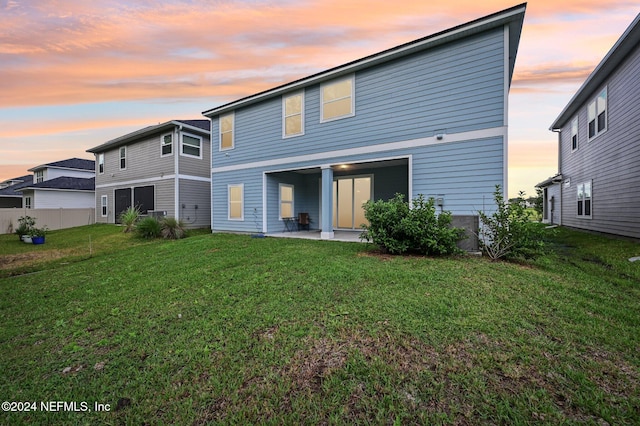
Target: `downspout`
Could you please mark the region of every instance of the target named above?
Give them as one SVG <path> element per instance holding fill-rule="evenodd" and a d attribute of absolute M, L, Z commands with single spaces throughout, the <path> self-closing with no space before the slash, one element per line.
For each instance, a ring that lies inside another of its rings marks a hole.
<path fill-rule="evenodd" d="M 503 119 L 504 132 L 503 141 L 503 183 L 502 187 L 504 196 L 508 201 L 508 130 L 509 126 L 508 119 L 509 102 L 510 80 L 510 66 L 509 57 L 510 47 L 509 40 L 510 34 L 508 25 L 504 25 L 504 56 L 503 60 L 504 74 L 504 82 Z"/>
<path fill-rule="evenodd" d="M 180 144 L 179 140 L 181 131 L 183 126 L 181 125 L 175 127 L 175 142 L 174 144 L 176 149 L 174 151 L 174 212 L 174 216 L 176 220 L 180 220 L 180 208 L 179 210 L 180 202 L 179 179 L 179 160 Z"/>
<path fill-rule="evenodd" d="M 561 129 L 557 129 L 551 128 L 550 130 L 555 133 L 557 133 L 558 139 L 558 174 L 562 175 L 562 168 L 561 170 L 562 160 L 562 156 L 561 133 Z M 559 196 L 560 194 L 559 206 L 559 216 L 558 225 L 562 226 L 562 213 L 563 215 L 562 205 L 564 186 L 562 180 L 560 181 Z"/>
<path fill-rule="evenodd" d="M 210 187 L 209 195 L 210 199 L 210 225 L 211 231 L 213 234 L 214 226 L 214 214 L 213 187 L 214 183 L 213 178 L 213 167 L 214 165 L 213 160 L 214 150 L 213 131 L 214 125 L 212 117 L 209 117 L 210 121 L 210 127 L 209 125 L 210 132 L 209 136 L 211 149 L 209 161 L 210 169 L 209 167 Z"/>

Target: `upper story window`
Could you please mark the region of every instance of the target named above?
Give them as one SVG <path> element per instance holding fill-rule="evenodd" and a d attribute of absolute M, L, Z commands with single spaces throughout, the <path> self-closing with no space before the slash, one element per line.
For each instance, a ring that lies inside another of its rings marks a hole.
<path fill-rule="evenodd" d="M 197 136 L 182 134 L 182 155 L 193 157 L 202 158 L 202 138 Z"/>
<path fill-rule="evenodd" d="M 35 172 L 35 183 L 39 183 L 44 181 L 44 170 L 39 170 Z"/>
<path fill-rule="evenodd" d="M 592 218 L 592 181 L 587 181 L 577 185 L 577 218 Z"/>
<path fill-rule="evenodd" d="M 126 169 L 126 146 L 123 146 L 119 148 L 119 155 L 120 169 L 122 170 Z"/>
<path fill-rule="evenodd" d="M 104 172 L 104 153 L 100 153 L 99 155 L 98 153 L 98 172 L 99 174 L 103 174 Z"/>
<path fill-rule="evenodd" d="M 354 75 L 321 85 L 321 122 L 323 122 L 355 115 L 354 110 Z"/>
<path fill-rule="evenodd" d="M 571 146 L 572 151 L 574 151 L 578 149 L 578 118 L 576 117 L 571 123 Z"/>
<path fill-rule="evenodd" d="M 607 130 L 607 88 L 605 87 L 598 95 L 597 97 L 588 104 L 588 136 L 590 140 Z"/>
<path fill-rule="evenodd" d="M 166 156 L 172 154 L 172 148 L 173 134 L 169 133 L 161 136 L 161 156 Z"/>
<path fill-rule="evenodd" d="M 219 118 L 220 138 L 220 150 L 230 149 L 234 148 L 234 114 L 230 113 Z"/>
<path fill-rule="evenodd" d="M 283 137 L 285 138 L 304 134 L 304 92 L 301 92 L 283 97 Z"/>

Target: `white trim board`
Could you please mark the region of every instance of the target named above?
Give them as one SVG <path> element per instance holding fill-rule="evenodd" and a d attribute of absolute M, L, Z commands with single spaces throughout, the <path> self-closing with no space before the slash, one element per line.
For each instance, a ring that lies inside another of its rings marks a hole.
<path fill-rule="evenodd" d="M 319 161 L 333 158 L 367 154 L 426 146 L 473 140 L 485 139 L 495 137 L 502 137 L 506 139 L 507 135 L 507 128 L 503 126 L 501 127 L 444 135 L 444 140 L 438 140 L 436 136 L 374 145 L 323 152 L 319 153 L 252 162 L 229 166 L 215 167 L 211 169 L 211 173 L 216 173 L 234 171 L 255 168 L 265 168 L 299 162 Z"/>
<path fill-rule="evenodd" d="M 120 181 L 107 184 L 96 185 L 96 189 L 125 186 L 138 184 L 143 183 L 150 183 L 159 181 L 175 179 L 175 174 L 170 174 L 172 175 L 167 175 L 160 177 L 149 178 L 133 180 L 125 181 Z"/>
<path fill-rule="evenodd" d="M 194 181 L 205 182 L 211 182 L 211 178 L 198 176 L 189 175 L 179 174 L 177 179 Z"/>

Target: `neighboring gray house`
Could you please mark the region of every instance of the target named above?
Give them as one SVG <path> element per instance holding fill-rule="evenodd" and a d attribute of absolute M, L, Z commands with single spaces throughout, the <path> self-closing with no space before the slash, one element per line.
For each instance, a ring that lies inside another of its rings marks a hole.
<path fill-rule="evenodd" d="M 131 206 L 137 206 L 143 214 L 171 216 L 183 220 L 188 228 L 208 227 L 210 223 L 210 187 L 211 149 L 209 127 L 211 123 L 207 120 L 174 120 L 148 127 L 117 138 L 87 150 L 96 155 L 96 194 L 94 202 L 96 209 L 96 223 L 116 223 L 121 213 Z"/>
<path fill-rule="evenodd" d="M 559 170 L 557 175 L 537 185 L 543 189 L 545 221 L 571 227 L 631 237 L 640 238 L 640 13 L 587 79 L 553 123 L 550 129 L 558 134 L 559 154 Z"/>
<path fill-rule="evenodd" d="M 13 178 L 0 182 L 0 208 L 22 208 L 22 193 L 17 191 L 19 189 L 33 183 L 33 175 L 27 175 L 19 177 Z"/>
<path fill-rule="evenodd" d="M 94 182 L 94 161 L 77 158 L 69 159 L 40 165 L 30 169 L 33 173 L 33 178 L 31 183 L 22 186 L 17 190 L 22 196 L 22 207 L 29 209 L 46 209 L 65 208 L 69 209 L 86 208 L 93 208 L 95 204 Z"/>
<path fill-rule="evenodd" d="M 413 198 L 420 194 L 436 198 L 439 209 L 449 210 L 456 216 L 477 215 L 478 210 L 495 208 L 492 195 L 496 185 L 507 187 L 508 97 L 526 6 L 523 4 L 473 21 L 209 110 L 202 114 L 211 119 L 211 130 L 215 144 L 212 150 L 212 230 L 279 233 L 300 213 L 308 213 L 311 218 L 310 228 L 320 231 L 321 239 L 334 239 L 334 230 L 358 230 L 365 221 L 362 205 L 366 200 L 389 199 L 397 192 Z"/>

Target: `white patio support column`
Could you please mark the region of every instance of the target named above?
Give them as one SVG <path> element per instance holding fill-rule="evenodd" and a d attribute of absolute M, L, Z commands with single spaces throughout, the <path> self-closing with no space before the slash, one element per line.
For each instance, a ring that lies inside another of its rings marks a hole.
<path fill-rule="evenodd" d="M 330 165 L 322 165 L 322 183 L 321 188 L 322 202 L 321 239 L 334 239 L 333 224 L 333 171 Z"/>

